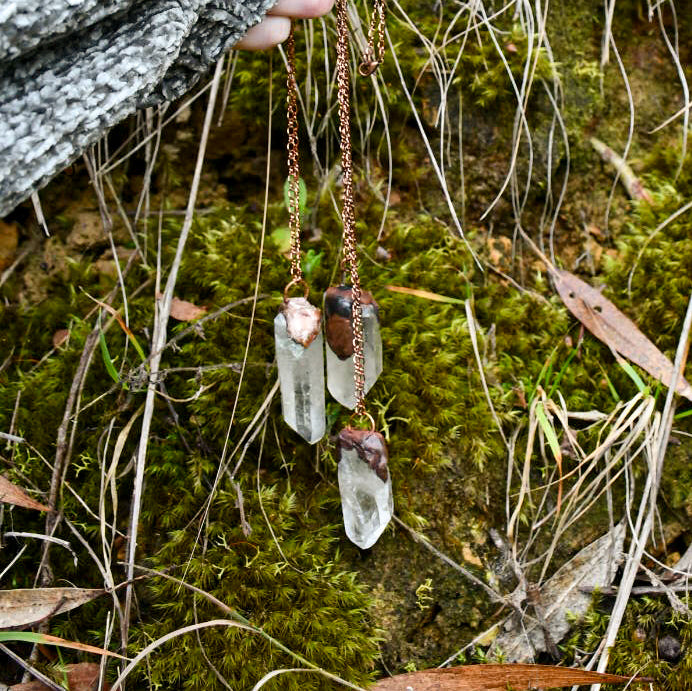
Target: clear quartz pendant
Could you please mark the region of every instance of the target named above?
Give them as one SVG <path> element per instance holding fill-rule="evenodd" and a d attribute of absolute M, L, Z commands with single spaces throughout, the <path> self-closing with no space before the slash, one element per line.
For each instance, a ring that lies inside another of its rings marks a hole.
<path fill-rule="evenodd" d="M 352 314 L 352 298 L 350 286 L 330 287 L 326 292 L 324 302 L 327 345 L 326 351 L 327 369 L 327 386 L 330 393 L 338 402 L 350 409 L 354 409 L 356 405 L 354 374 Z M 361 302 L 362 308 L 364 345 L 364 368 L 365 372 L 364 395 L 369 391 L 381 374 L 383 367 L 383 358 L 379 319 L 379 308 L 369 292 L 363 290 Z"/>
<path fill-rule="evenodd" d="M 286 423 L 312 445 L 324 436 L 326 424 L 325 407 L 323 340 L 321 332 L 321 310 L 313 306 L 303 297 L 285 299 L 281 309 L 274 321 L 276 355 L 278 367 L 283 416 Z"/>
<path fill-rule="evenodd" d="M 363 549 L 371 547 L 379 538 L 393 516 L 393 496 L 391 478 L 387 469 L 388 453 L 384 439 L 380 433 L 368 430 L 359 430 L 348 427 L 340 432 L 337 442 L 339 460 L 338 465 L 338 478 L 344 525 L 347 536 L 354 544 Z"/>

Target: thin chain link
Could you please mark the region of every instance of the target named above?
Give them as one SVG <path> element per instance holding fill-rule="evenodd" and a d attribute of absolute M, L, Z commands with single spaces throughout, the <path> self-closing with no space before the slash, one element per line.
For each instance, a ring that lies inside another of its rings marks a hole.
<path fill-rule="evenodd" d="M 286 43 L 287 51 L 287 141 L 288 176 L 288 202 L 290 241 L 291 283 L 295 284 L 303 279 L 301 260 L 301 239 L 300 196 L 299 143 L 298 128 L 297 83 L 295 71 L 295 50 L 294 27 L 292 22 L 290 33 Z"/>
<path fill-rule="evenodd" d="M 341 266 L 344 273 L 350 273 L 352 289 L 352 309 L 354 376 L 356 405 L 355 412 L 363 416 L 366 412 L 364 401 L 364 346 L 360 279 L 359 277 L 355 225 L 351 134 L 350 127 L 350 85 L 349 36 L 347 12 L 347 0 L 337 0 L 337 73 L 339 126 L 343 188 L 342 197 L 343 251 Z"/>
<path fill-rule="evenodd" d="M 342 272 L 350 274 L 352 288 L 354 381 L 355 385 L 356 415 L 367 416 L 364 400 L 364 341 L 362 315 L 362 295 L 358 267 L 357 244 L 355 233 L 355 207 L 354 202 L 352 149 L 350 125 L 350 75 L 347 0 L 337 0 L 337 69 L 339 128 L 343 187 L 342 198 L 343 248 L 341 263 Z M 291 280 L 288 287 L 303 280 L 300 253 L 299 152 L 297 97 L 297 84 L 295 72 L 295 45 L 293 25 L 287 43 L 287 129 L 288 141 L 287 145 L 289 174 L 288 197 L 290 238 Z M 384 58 L 384 36 L 385 0 L 375 0 L 368 36 L 369 47 L 359 71 L 362 76 L 372 75 Z M 375 45 L 377 37 L 377 54 Z"/>
<path fill-rule="evenodd" d="M 369 76 L 375 72 L 379 66 L 384 61 L 385 51 L 385 20 L 386 0 L 374 0 L 373 11 L 368 31 L 368 48 L 359 67 L 359 73 L 363 76 Z"/>

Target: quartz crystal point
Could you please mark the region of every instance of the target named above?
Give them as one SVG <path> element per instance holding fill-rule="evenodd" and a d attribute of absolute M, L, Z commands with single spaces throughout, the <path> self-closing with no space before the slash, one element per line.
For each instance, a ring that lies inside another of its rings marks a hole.
<path fill-rule="evenodd" d="M 326 354 L 327 364 L 327 386 L 331 395 L 340 403 L 351 410 L 356 406 L 354 371 L 352 315 L 352 295 L 350 286 L 330 287 L 326 292 L 324 301 L 327 344 Z M 364 395 L 372 387 L 382 372 L 382 346 L 379 321 L 379 308 L 369 292 L 363 290 L 361 299 L 364 342 Z"/>
<path fill-rule="evenodd" d="M 313 306 L 303 297 L 286 299 L 274 322 L 276 355 L 278 367 L 283 416 L 287 424 L 307 441 L 312 444 L 322 438 L 325 432 L 325 406 L 323 340 L 321 332 L 321 310 Z"/>
<path fill-rule="evenodd" d="M 393 515 L 393 496 L 391 479 L 387 470 L 388 452 L 384 439 L 380 433 L 368 430 L 359 430 L 348 427 L 340 432 L 337 442 L 339 458 L 338 465 L 338 479 L 345 530 L 348 537 L 354 544 L 363 549 L 371 547 L 380 537 Z"/>

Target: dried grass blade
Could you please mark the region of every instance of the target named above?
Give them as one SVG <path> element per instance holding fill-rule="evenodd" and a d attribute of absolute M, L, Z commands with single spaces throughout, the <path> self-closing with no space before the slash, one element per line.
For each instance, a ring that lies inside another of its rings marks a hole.
<path fill-rule="evenodd" d="M 561 506 L 563 487 L 562 464 L 562 454 L 557 436 L 553 427 L 547 416 L 543 402 L 539 402 L 536 408 L 536 417 L 539 425 L 548 442 L 556 462 L 558 469 L 559 477 L 557 503 L 557 513 L 559 514 Z"/>
<path fill-rule="evenodd" d="M 546 631 L 555 645 L 563 640 L 571 628 L 567 618 L 569 612 L 579 616 L 586 612 L 591 602 L 591 596 L 581 592 L 580 587 L 608 588 L 612 583 L 619 565 L 626 531 L 622 521 L 607 533 L 585 547 L 554 573 L 540 588 L 539 602 L 544 621 L 528 617 L 521 621 L 513 617 L 504 622 L 488 653 L 491 660 L 501 652 L 505 661 L 512 663 L 523 663 L 533 660 L 538 653 L 548 650 Z M 526 596 L 526 587 L 520 586 L 509 598 L 521 602 Z M 550 553 L 545 560 L 549 563 Z"/>
<path fill-rule="evenodd" d="M 97 299 L 85 292 L 88 297 L 100 307 L 109 313 L 117 322 L 130 341 L 143 362 L 146 362 L 146 357 L 142 348 L 131 329 L 129 328 L 122 317 L 119 312 L 110 305 Z"/>
<path fill-rule="evenodd" d="M 650 193 L 646 189 L 626 161 L 605 144 L 596 138 L 591 138 L 590 142 L 596 151 L 604 161 L 612 165 L 616 172 L 620 175 L 620 179 L 631 198 L 637 200 L 642 200 L 650 204 L 654 203 Z"/>
<path fill-rule="evenodd" d="M 529 426 L 524 463 L 519 494 L 516 505 L 507 526 L 507 535 L 513 542 L 515 538 L 515 526 L 519 518 L 524 499 L 530 490 L 530 479 L 531 459 L 533 452 L 534 441 L 538 423 L 535 411 L 539 401 L 537 397 L 532 404 L 529 413 Z"/>
<path fill-rule="evenodd" d="M 411 288 L 400 286 L 393 286 L 389 285 L 385 288 L 390 291 L 404 294 L 433 301 L 452 304 L 465 304 L 466 300 L 446 296 L 425 290 Z"/>
<path fill-rule="evenodd" d="M 8 632 L 0 632 L 0 642 L 7 642 L 20 641 L 41 644 L 46 644 L 78 650 L 121 659 L 128 660 L 128 658 L 113 652 L 95 646 L 67 640 L 54 636 L 40 633 L 19 631 L 10 631 Z"/>

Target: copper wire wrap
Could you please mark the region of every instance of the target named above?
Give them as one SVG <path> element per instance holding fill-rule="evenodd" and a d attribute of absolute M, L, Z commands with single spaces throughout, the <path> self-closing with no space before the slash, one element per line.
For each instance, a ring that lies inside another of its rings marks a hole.
<path fill-rule="evenodd" d="M 291 279 L 286 288 L 286 294 L 290 287 L 303 281 L 301 261 L 301 233 L 299 148 L 297 93 L 297 83 L 295 71 L 295 50 L 294 27 L 292 22 L 290 32 L 286 42 L 287 62 L 287 149 L 288 171 L 288 207 L 289 215 Z"/>

